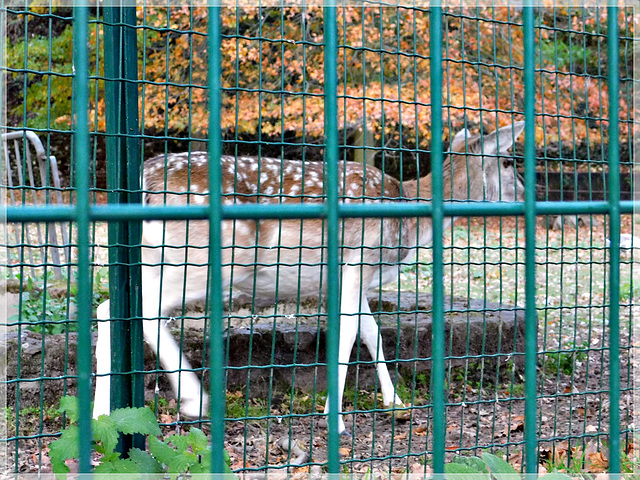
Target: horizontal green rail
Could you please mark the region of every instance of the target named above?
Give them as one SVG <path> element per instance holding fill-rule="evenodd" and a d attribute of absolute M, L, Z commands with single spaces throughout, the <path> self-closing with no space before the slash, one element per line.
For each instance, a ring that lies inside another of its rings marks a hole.
<path fill-rule="evenodd" d="M 94 221 L 163 220 L 201 220 L 209 218 L 209 208 L 205 206 L 170 206 L 150 207 L 139 205 L 111 205 L 109 206 L 94 206 L 89 209 L 89 218 Z M 222 215 L 223 219 L 297 219 L 326 218 L 326 208 L 322 203 L 316 204 L 271 204 L 267 206 L 253 205 L 222 205 Z M 339 204 L 338 215 L 343 218 L 374 217 L 430 217 L 433 210 L 431 204 L 409 203 L 385 204 L 375 204 Z M 525 204 L 521 202 L 508 203 L 478 202 L 476 203 L 445 203 L 442 208 L 445 216 L 520 216 L 525 214 Z M 76 219 L 76 206 L 58 206 L 36 207 L 26 206 L 24 207 L 6 207 L 6 222 L 41 222 L 72 221 Z M 611 208 L 610 203 L 605 201 L 589 202 L 585 201 L 559 202 L 536 202 L 536 215 L 557 215 L 608 214 Z M 620 214 L 632 214 L 640 209 L 640 201 L 634 200 L 620 201 Z"/>

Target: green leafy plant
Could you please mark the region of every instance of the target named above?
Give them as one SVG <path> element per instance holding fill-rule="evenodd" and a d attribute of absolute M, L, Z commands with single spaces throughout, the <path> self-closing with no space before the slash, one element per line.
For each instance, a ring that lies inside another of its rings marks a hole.
<path fill-rule="evenodd" d="M 145 479 L 154 478 L 152 474 L 157 474 L 157 478 L 178 478 L 188 473 L 192 474 L 209 472 L 211 467 L 211 449 L 206 436 L 199 428 L 191 427 L 187 435 L 174 434 L 160 440 L 161 431 L 156 418 L 148 407 L 142 408 L 126 408 L 114 410 L 110 415 L 104 415 L 92 420 L 93 448 L 101 457 L 94 470 L 95 474 L 145 474 Z M 79 414 L 78 401 L 76 397 L 66 396 L 61 399 L 59 413 L 65 413 L 70 422 L 69 427 L 61 433 L 60 438 L 50 444 L 50 454 L 53 470 L 58 479 L 65 479 L 70 470 L 65 460 L 79 458 L 79 430 L 77 425 Z M 125 459 L 116 449 L 120 434 L 139 434 L 147 437 L 150 452 L 131 447 Z M 225 473 L 232 474 L 229 455 L 225 450 Z"/>
<path fill-rule="evenodd" d="M 576 362 L 584 361 L 587 357 L 588 344 L 584 341 L 581 347 L 576 347 L 572 342 L 568 342 L 565 347 L 568 351 L 548 352 L 541 361 L 541 365 L 547 373 L 554 374 L 562 373 L 566 375 L 570 375 L 573 373 L 576 366 Z"/>
<path fill-rule="evenodd" d="M 61 279 L 56 279 L 51 270 L 45 274 L 30 275 L 22 277 L 18 274 L 17 278 L 21 288 L 21 298 L 20 313 L 12 315 L 9 319 L 10 322 L 20 322 L 26 329 L 36 333 L 53 334 L 60 334 L 69 331 L 77 331 L 77 325 L 72 315 L 77 302 L 77 284 L 69 282 L 66 276 Z M 108 268 L 103 266 L 95 269 L 92 293 L 92 304 L 95 308 L 109 296 Z M 51 295 L 52 290 L 58 292 Z M 64 295 L 60 295 L 60 291 L 64 292 Z"/>
<path fill-rule="evenodd" d="M 483 453 L 481 458 L 474 456 L 465 457 L 461 456 L 455 457 L 453 461 L 445 465 L 445 472 L 447 480 L 467 480 L 471 479 L 492 480 L 514 480 L 524 478 L 511 465 L 501 458 L 495 455 L 488 453 Z M 569 480 L 570 476 L 556 472 L 552 472 L 539 477 L 540 479 L 549 480 Z"/>
<path fill-rule="evenodd" d="M 77 329 L 75 322 L 69 320 L 66 300 L 53 299 L 48 292 L 44 292 L 28 284 L 34 282 L 27 280 L 27 291 L 23 291 L 21 295 L 22 301 L 20 314 L 12 315 L 9 319 L 10 322 L 19 322 L 26 324 L 26 328 L 37 333 L 56 334 L 63 333 L 68 330 L 73 331 Z M 75 304 L 75 298 L 71 298 L 70 302 Z"/>

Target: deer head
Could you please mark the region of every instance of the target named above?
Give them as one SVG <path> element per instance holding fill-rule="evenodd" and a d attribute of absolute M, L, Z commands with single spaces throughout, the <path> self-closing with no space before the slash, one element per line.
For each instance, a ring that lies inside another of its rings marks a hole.
<path fill-rule="evenodd" d="M 487 135 L 471 135 L 469 131 L 464 129 L 455 135 L 450 147 L 451 153 L 445 162 L 444 172 L 452 187 L 452 198 L 462 200 L 511 201 L 522 201 L 524 197 L 524 183 L 515 169 L 513 156 L 508 152 L 524 129 L 525 122 L 521 121 L 502 128 Z"/>

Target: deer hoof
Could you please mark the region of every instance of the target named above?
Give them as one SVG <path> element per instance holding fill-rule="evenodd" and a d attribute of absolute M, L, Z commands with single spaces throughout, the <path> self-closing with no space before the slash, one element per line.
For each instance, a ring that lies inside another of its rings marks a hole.
<path fill-rule="evenodd" d="M 387 406 L 392 409 L 388 413 L 393 416 L 396 420 L 403 421 L 408 421 L 410 418 L 410 408 L 403 403 L 396 404 Z"/>
<path fill-rule="evenodd" d="M 198 397 L 198 399 L 182 400 L 180 406 L 180 410 L 181 414 L 190 419 L 201 418 L 208 416 L 208 403 L 205 398 L 201 401 Z"/>

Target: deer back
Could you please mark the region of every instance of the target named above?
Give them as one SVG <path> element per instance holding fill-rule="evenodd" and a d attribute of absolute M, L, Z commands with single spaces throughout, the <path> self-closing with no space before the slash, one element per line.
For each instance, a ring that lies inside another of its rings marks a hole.
<path fill-rule="evenodd" d="M 223 265 L 234 266 L 233 284 L 243 290 L 263 289 L 266 294 L 277 284 L 280 296 L 297 295 L 302 283 L 308 286 L 308 295 L 317 295 L 322 266 L 326 259 L 326 222 L 319 219 L 248 220 L 224 220 L 222 229 Z M 222 156 L 221 161 L 223 204 L 294 204 L 323 202 L 326 196 L 322 163 L 264 158 Z M 363 277 L 378 278 L 375 265 L 386 264 L 395 271 L 384 275 L 397 276 L 397 261 L 409 255 L 408 251 L 416 242 L 415 235 L 407 234 L 408 226 L 416 224 L 414 219 L 347 218 L 340 221 L 341 260 L 346 264 L 364 264 Z M 209 184 L 207 153 L 196 153 L 162 155 L 146 161 L 144 167 L 144 202 L 149 205 L 208 204 Z M 142 239 L 146 245 L 171 247 L 165 257 L 176 251 L 176 264 L 180 260 L 199 265 L 206 264 L 209 226 L 206 221 L 145 222 Z M 348 162 L 339 166 L 339 201 L 346 203 L 376 203 L 384 201 L 405 201 L 398 181 L 382 174 L 380 170 L 353 162 Z M 179 247 L 192 246 L 184 260 Z"/>

